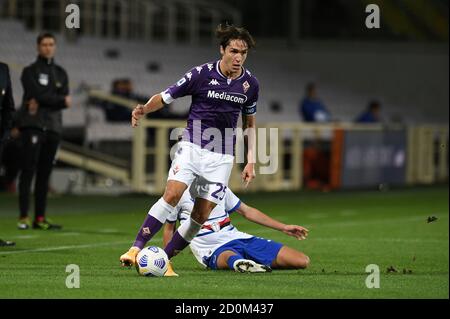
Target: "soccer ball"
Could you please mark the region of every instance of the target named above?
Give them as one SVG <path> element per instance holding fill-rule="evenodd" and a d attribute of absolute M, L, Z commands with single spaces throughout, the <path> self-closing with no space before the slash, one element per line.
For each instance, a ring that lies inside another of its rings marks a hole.
<path fill-rule="evenodd" d="M 153 246 L 149 246 L 141 250 L 138 254 L 136 258 L 136 268 L 138 273 L 143 276 L 152 276 L 159 277 L 163 276 L 167 270 L 169 261 L 168 257 L 165 251 L 158 247 Z"/>

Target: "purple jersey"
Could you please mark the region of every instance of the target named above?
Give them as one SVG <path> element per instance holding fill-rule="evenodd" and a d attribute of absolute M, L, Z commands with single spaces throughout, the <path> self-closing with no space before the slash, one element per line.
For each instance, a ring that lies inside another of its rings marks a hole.
<path fill-rule="evenodd" d="M 232 80 L 222 74 L 219 67 L 219 61 L 195 67 L 189 71 L 176 83 L 162 93 L 162 98 L 166 104 L 171 103 L 174 99 L 188 95 L 192 95 L 192 100 L 186 129 L 183 135 L 183 139 L 215 152 L 234 155 L 234 149 L 236 138 L 233 133 L 237 126 L 238 119 L 241 111 L 245 115 L 255 115 L 258 97 L 259 87 L 257 79 L 247 70 L 243 68 L 241 76 Z"/>

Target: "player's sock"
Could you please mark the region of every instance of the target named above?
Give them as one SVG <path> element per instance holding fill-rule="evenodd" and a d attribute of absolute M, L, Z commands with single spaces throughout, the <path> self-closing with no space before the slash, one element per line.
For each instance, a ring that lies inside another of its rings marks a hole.
<path fill-rule="evenodd" d="M 177 230 L 174 234 L 171 240 L 164 249 L 170 259 L 179 252 L 183 250 L 187 246 L 188 246 L 191 240 L 196 236 L 202 225 L 198 223 L 191 218 L 183 223 Z"/>
<path fill-rule="evenodd" d="M 227 263 L 228 267 L 232 270 L 235 270 L 234 265 L 235 261 L 240 259 L 244 259 L 244 257 L 238 254 L 234 255 L 233 255 L 228 258 Z"/>
<path fill-rule="evenodd" d="M 189 245 L 189 242 L 184 239 L 179 233 L 177 230 L 170 241 L 164 249 L 164 250 L 168 256 L 169 260 L 170 259 L 179 252 Z"/>
<path fill-rule="evenodd" d="M 138 248 L 143 249 L 145 245 L 153 236 L 153 235 L 157 233 L 162 226 L 164 224 L 159 221 L 159 220 L 152 216 L 153 215 L 148 214 L 141 227 L 137 235 L 134 243 L 133 246 Z"/>
<path fill-rule="evenodd" d="M 160 229 L 166 220 L 168 215 L 175 209 L 162 198 L 160 198 L 151 208 L 138 233 L 135 240 L 133 246 L 138 247 L 142 249 L 145 245 Z"/>
<path fill-rule="evenodd" d="M 44 222 L 45 218 L 44 216 L 40 215 L 41 216 L 36 216 L 36 217 L 35 221 L 39 223 L 42 222 Z"/>

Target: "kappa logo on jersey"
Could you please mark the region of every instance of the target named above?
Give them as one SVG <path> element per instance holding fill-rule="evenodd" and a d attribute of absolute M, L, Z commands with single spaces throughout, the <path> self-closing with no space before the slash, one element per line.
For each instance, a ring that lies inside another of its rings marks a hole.
<path fill-rule="evenodd" d="M 243 83 L 243 87 L 244 93 L 246 93 L 250 87 L 250 83 L 249 85 L 248 81 L 246 81 Z"/>
<path fill-rule="evenodd" d="M 202 66 L 197 66 L 199 67 L 196 67 L 197 72 L 200 74 L 203 68 Z"/>
<path fill-rule="evenodd" d="M 213 90 L 208 90 L 207 97 L 209 98 L 213 98 L 222 100 L 229 101 L 241 104 L 244 104 L 247 100 L 247 96 L 243 94 L 239 93 L 229 92 L 231 93 L 224 92 L 218 93 L 220 92 L 216 92 Z"/>
<path fill-rule="evenodd" d="M 217 85 L 215 86 L 220 85 L 218 81 L 216 79 L 212 79 L 209 83 L 209 85 Z"/>
<path fill-rule="evenodd" d="M 207 64 L 208 69 L 210 72 L 213 68 L 213 64 L 209 63 L 210 64 Z"/>
<path fill-rule="evenodd" d="M 189 80 L 190 81 L 192 77 L 192 72 L 188 72 L 186 75 Z"/>

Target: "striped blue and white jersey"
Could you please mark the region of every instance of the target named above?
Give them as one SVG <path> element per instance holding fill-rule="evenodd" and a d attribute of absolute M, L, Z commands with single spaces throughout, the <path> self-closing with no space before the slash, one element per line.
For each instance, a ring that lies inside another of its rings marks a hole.
<path fill-rule="evenodd" d="M 238 239 L 251 238 L 253 236 L 238 230 L 231 224 L 230 214 L 239 208 L 241 203 L 240 199 L 228 188 L 227 188 L 224 200 L 213 209 L 208 219 L 203 225 L 196 237 L 190 242 L 190 247 L 195 257 L 202 265 L 206 266 L 204 260 L 210 257 L 216 249 L 233 240 Z M 172 214 L 167 218 L 167 222 L 173 223 L 179 220 L 181 224 L 189 218 L 194 205 L 194 200 L 190 195 L 189 190 L 186 190 Z"/>

